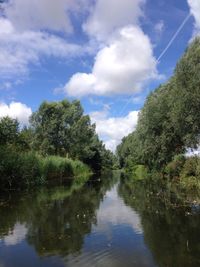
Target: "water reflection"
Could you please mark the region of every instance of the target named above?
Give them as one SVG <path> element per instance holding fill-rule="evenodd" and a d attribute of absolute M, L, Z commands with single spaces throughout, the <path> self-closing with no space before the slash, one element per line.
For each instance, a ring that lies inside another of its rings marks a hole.
<path fill-rule="evenodd" d="M 134 232 L 140 234 L 142 234 L 143 231 L 140 223 L 140 219 L 137 213 L 129 207 L 125 205 L 123 199 L 118 196 L 118 191 L 117 193 L 118 185 L 117 183 L 111 191 L 107 192 L 106 196 L 104 200 L 100 206 L 99 210 L 97 214 L 98 228 L 99 231 L 102 226 L 103 230 L 103 231 L 111 225 L 113 226 L 111 227 L 124 226 L 128 226 L 132 227 Z"/>
<path fill-rule="evenodd" d="M 2 241 L 4 242 L 5 246 L 10 246 L 14 245 L 13 246 L 18 244 L 22 242 L 25 238 L 27 233 L 27 229 L 24 225 L 17 223 L 16 224 L 11 232 L 12 233 L 10 233 L 3 238 Z"/>
<path fill-rule="evenodd" d="M 43 190 L 31 196 L 23 196 L 14 207 L 13 204 L 9 203 L 10 209 L 4 218 L 4 223 L 9 225 L 3 225 L 1 221 L 1 228 L 5 237 L 3 239 L 4 243 L 19 241 L 24 239 L 24 230 L 23 228 L 23 235 L 19 229 L 19 223 L 22 223 L 21 228 L 27 227 L 26 241 L 30 244 L 34 246 L 35 249 L 40 256 L 53 255 L 67 255 L 65 254 L 76 252 L 81 249 L 83 242 L 84 235 L 90 232 L 92 223 L 96 224 L 95 212 L 99 204 L 102 197 L 102 194 L 93 188 L 88 189 L 84 188 L 70 195 L 69 197 L 63 198 L 63 188 L 57 189 L 57 195 L 59 191 L 61 196 L 54 199 L 56 192 L 54 191 Z M 11 217 L 14 211 L 13 218 L 16 214 L 15 220 Z M 7 236 L 5 231 L 7 227 Z M 16 235 L 20 233 L 20 237 Z"/>
<path fill-rule="evenodd" d="M 125 203 L 134 209 L 140 215 L 142 227 L 144 232 L 144 236 L 145 242 L 148 246 L 153 254 L 155 260 L 160 267 L 200 267 L 200 215 L 198 211 L 193 209 L 193 207 L 186 207 L 178 205 L 169 205 L 168 201 L 152 194 L 152 187 L 151 189 L 140 183 L 132 184 L 128 182 L 124 182 L 120 184 L 119 192 L 120 196 L 124 198 Z"/>
<path fill-rule="evenodd" d="M 70 188 L 60 187 L 52 189 L 41 189 L 31 193 L 21 194 L 12 194 L 0 201 L 0 267 L 80 267 L 90 266 L 105 267 L 119 267 L 124 266 L 129 267 L 200 267 L 200 217 L 198 211 L 187 207 L 174 208 L 167 205 L 165 201 L 154 196 L 150 190 L 143 185 L 130 183 L 126 181 L 120 182 L 109 174 L 100 180 L 94 181 L 81 188 Z"/>
<path fill-rule="evenodd" d="M 23 267 L 52 266 L 57 267 L 100 266 L 120 267 L 123 265 L 132 267 L 136 266 L 145 267 L 155 267 L 151 253 L 144 243 L 140 219 L 137 213 L 129 207 L 125 205 L 123 200 L 118 195 L 118 185 L 113 186 L 117 181 L 107 174 L 107 177 L 92 183 L 80 189 L 74 190 L 68 190 L 62 187 L 51 189 L 42 189 L 36 192 L 24 194 L 11 195 L 4 204 L 0 208 L 0 266 L 9 267 Z"/>

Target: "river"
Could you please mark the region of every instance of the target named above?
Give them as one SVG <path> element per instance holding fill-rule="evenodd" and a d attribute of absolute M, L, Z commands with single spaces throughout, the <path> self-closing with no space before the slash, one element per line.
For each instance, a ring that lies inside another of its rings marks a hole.
<path fill-rule="evenodd" d="M 118 180 L 110 182 L 108 176 L 106 182 L 96 181 L 90 183 L 80 189 L 74 190 L 69 190 L 64 187 L 58 187 L 49 189 L 43 188 L 33 192 L 10 194 L 1 198 L 0 203 L 0 267 L 98 267 L 200 267 L 200 219 L 199 212 L 193 212 L 183 209 L 172 209 L 164 207 L 161 203 L 146 201 L 145 194 L 138 194 L 134 195 Z"/>

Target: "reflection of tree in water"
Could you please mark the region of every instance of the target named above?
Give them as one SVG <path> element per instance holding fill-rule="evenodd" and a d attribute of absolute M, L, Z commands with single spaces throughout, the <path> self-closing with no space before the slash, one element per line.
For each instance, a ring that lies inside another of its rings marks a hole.
<path fill-rule="evenodd" d="M 36 208 L 35 213 L 30 224 L 27 239 L 30 244 L 32 244 L 40 255 L 45 255 L 49 254 L 54 255 L 66 255 L 80 250 L 82 246 L 84 236 L 91 231 L 91 225 L 96 222 L 95 212 L 99 205 L 101 197 L 94 188 L 84 188 L 79 191 L 74 193 L 68 198 L 61 200 L 48 201 L 43 203 L 44 204 Z"/>
<path fill-rule="evenodd" d="M 131 206 L 136 211 L 137 211 L 141 218 L 141 223 L 143 228 L 145 241 L 152 252 L 156 261 L 160 267 L 200 267 L 200 237 L 199 233 L 200 229 L 200 214 L 191 210 L 193 208 L 183 207 L 175 208 L 172 206 L 168 205 L 166 199 L 155 197 L 154 192 L 152 195 L 152 187 L 151 189 L 140 183 L 132 184 L 129 182 L 124 182 L 120 184 L 119 193 L 127 205 Z"/>
<path fill-rule="evenodd" d="M 112 175 L 107 174 L 105 178 L 88 183 L 88 185 L 74 191 L 62 187 L 51 189 L 40 189 L 39 191 L 23 195 L 12 195 L 8 201 L 7 205 L 0 207 L 0 218 L 2 218 L 0 222 L 0 238 L 7 235 L 12 232 L 16 223 L 26 224 L 27 229 L 27 235 L 26 237 L 29 244 L 33 245 L 39 255 L 43 256 L 52 255 L 60 255 L 65 256 L 71 253 L 79 252 L 82 247 L 85 235 L 90 233 L 92 224 L 96 224 L 96 212 L 105 193 L 112 183 Z"/>

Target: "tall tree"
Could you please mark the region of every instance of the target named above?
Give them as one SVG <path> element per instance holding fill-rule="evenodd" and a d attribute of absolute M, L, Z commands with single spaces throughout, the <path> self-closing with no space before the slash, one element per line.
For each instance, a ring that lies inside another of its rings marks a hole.
<path fill-rule="evenodd" d="M 122 166 L 126 164 L 127 158 L 131 159 L 133 163 L 146 165 L 151 168 L 160 168 L 172 160 L 175 155 L 186 152 L 187 148 L 194 148 L 198 147 L 200 140 L 200 69 L 200 38 L 197 38 L 186 51 L 184 55 L 177 65 L 173 76 L 166 84 L 162 85 L 149 95 L 140 113 L 137 127 L 135 132 L 123 140 L 121 145 L 118 148 L 118 152 Z"/>
<path fill-rule="evenodd" d="M 91 166 L 95 169 L 101 169 L 103 163 L 108 162 L 108 155 L 110 155 L 100 141 L 95 131 L 95 125 L 91 123 L 89 115 L 84 115 L 83 110 L 79 101 L 70 102 L 66 100 L 60 102 L 52 102 L 50 103 L 46 102 L 42 103 L 38 110 L 32 116 L 30 120 L 31 129 L 33 133 L 33 148 L 43 154 L 51 154 L 55 155 L 68 156 L 72 158 L 77 158 Z"/>

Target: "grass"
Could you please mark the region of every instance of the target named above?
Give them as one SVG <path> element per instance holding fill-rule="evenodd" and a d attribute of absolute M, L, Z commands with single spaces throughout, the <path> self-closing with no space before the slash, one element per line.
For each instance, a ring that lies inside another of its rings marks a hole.
<path fill-rule="evenodd" d="M 1 185 L 0 190 L 13 189 L 20 189 L 27 188 L 40 185 L 48 184 L 53 182 L 58 184 L 62 184 L 70 181 L 78 185 L 83 183 L 87 181 L 91 175 L 91 171 L 88 166 L 77 160 L 72 160 L 67 158 L 56 156 L 50 156 L 44 157 L 40 155 L 35 152 L 22 152 L 20 153 L 11 147 L 0 146 L 0 183 Z"/>

